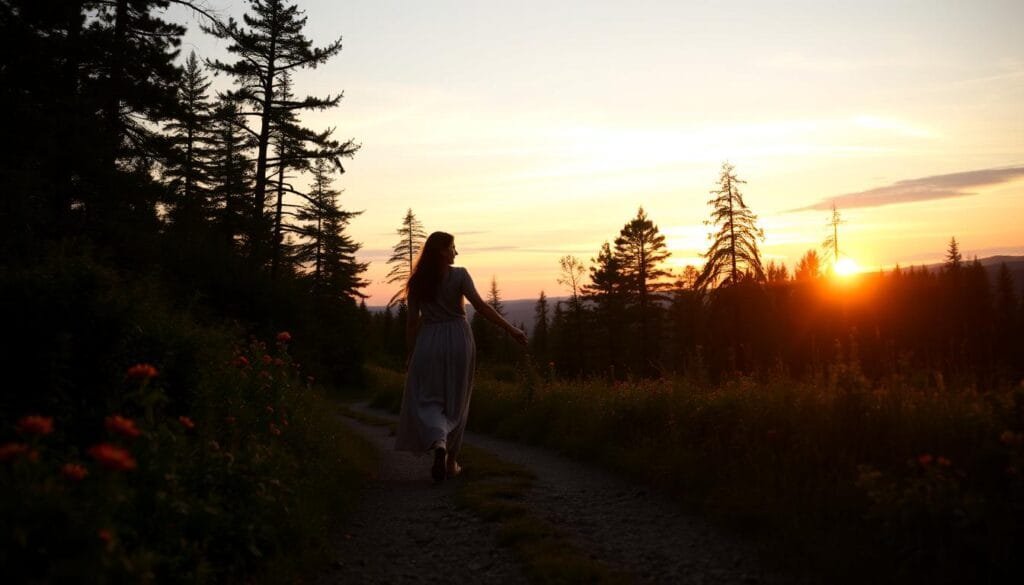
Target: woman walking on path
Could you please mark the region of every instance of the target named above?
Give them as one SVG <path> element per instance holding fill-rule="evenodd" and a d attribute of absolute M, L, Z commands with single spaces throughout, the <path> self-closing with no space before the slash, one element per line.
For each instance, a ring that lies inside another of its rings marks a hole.
<path fill-rule="evenodd" d="M 482 300 L 466 268 L 452 266 L 457 253 L 453 236 L 443 232 L 433 232 L 427 239 L 406 286 L 408 309 L 406 339 L 409 350 L 406 380 L 395 448 L 402 451 L 424 452 L 434 450 L 434 462 L 430 473 L 437 483 L 462 471 L 456 459 L 460 449 L 466 425 L 475 368 L 476 350 L 470 326 L 466 319 L 463 297 L 467 299 L 480 314 L 503 329 L 522 345 L 527 343 L 526 334 L 506 321 L 496 310 Z"/>

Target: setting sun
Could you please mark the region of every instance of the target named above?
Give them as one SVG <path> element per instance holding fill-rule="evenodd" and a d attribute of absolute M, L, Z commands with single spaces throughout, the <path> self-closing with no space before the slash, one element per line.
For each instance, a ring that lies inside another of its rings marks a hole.
<path fill-rule="evenodd" d="M 834 271 L 837 276 L 843 277 L 847 277 L 860 272 L 861 270 L 856 261 L 851 258 L 845 257 L 847 258 L 842 258 L 837 261 L 834 267 Z"/>

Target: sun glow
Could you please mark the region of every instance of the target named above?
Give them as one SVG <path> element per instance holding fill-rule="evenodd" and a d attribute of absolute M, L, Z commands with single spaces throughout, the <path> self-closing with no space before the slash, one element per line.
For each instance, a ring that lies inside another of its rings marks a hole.
<path fill-rule="evenodd" d="M 856 261 L 851 258 L 845 257 L 847 258 L 841 258 L 835 263 L 834 270 L 835 274 L 840 277 L 848 277 L 862 271 Z"/>

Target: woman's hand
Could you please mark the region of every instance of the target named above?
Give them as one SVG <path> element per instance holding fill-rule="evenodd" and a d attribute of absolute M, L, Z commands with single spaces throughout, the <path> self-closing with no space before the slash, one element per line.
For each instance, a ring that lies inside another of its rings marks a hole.
<path fill-rule="evenodd" d="M 523 346 L 526 346 L 528 342 L 528 338 L 526 333 L 522 330 L 516 327 L 512 327 L 508 330 L 508 334 L 518 343 Z"/>

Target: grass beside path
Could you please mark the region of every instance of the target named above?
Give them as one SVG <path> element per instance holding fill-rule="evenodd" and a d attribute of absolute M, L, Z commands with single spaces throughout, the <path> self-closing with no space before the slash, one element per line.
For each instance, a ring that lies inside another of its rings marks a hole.
<path fill-rule="evenodd" d="M 531 510 L 525 502 L 535 480 L 533 473 L 524 467 L 507 462 L 484 450 L 465 444 L 459 457 L 465 471 L 454 481 L 457 485 L 455 496 L 458 505 L 472 512 L 483 520 L 497 524 L 497 545 L 512 548 L 532 583 L 546 585 L 578 583 L 611 584 L 631 582 L 627 576 L 613 570 L 591 557 L 571 543 L 559 530 Z M 365 424 L 388 427 L 394 432 L 396 423 L 389 419 L 372 415 L 343 405 L 342 414 Z"/>

